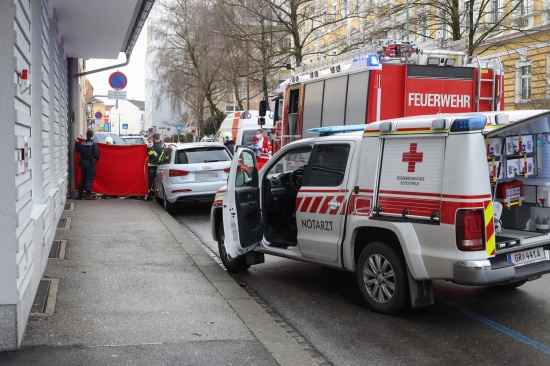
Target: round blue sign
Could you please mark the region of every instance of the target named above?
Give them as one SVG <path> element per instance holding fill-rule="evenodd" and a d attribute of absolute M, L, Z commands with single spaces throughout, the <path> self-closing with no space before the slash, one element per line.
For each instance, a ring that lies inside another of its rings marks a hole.
<path fill-rule="evenodd" d="M 116 90 L 120 90 L 125 88 L 127 84 L 128 80 L 126 76 L 122 72 L 116 71 L 109 76 L 109 83 L 112 88 Z"/>
<path fill-rule="evenodd" d="M 102 114 L 100 111 L 97 111 L 95 114 L 95 118 L 97 119 L 101 119 L 103 115 Z"/>

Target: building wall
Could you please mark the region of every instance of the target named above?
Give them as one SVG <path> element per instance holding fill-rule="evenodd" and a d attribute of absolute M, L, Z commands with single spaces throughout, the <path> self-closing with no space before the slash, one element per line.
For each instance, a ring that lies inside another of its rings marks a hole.
<path fill-rule="evenodd" d="M 3 133 L 0 148 L 3 156 L 14 164 L 6 162 L 4 172 L 0 176 L 1 191 L 0 222 L 0 296 L 0 351 L 16 349 L 21 342 L 36 291 L 45 268 L 57 225 L 62 213 L 67 195 L 68 172 L 67 157 L 68 150 L 67 127 L 67 69 L 66 60 L 57 28 L 57 22 L 49 0 L 22 1 L 0 1 L 0 60 L 0 107 L 4 115 L 0 122 Z M 30 89 L 18 84 L 18 72 L 24 68 L 30 71 Z"/>
<path fill-rule="evenodd" d="M 141 118 L 144 113 L 144 111 L 140 109 L 130 102 L 126 100 L 119 100 L 118 109 L 112 108 L 109 113 L 109 116 L 111 124 L 111 132 L 124 135 L 127 134 L 139 134 L 142 127 L 141 121 L 142 122 Z M 128 124 L 128 129 L 123 129 L 123 124 Z"/>

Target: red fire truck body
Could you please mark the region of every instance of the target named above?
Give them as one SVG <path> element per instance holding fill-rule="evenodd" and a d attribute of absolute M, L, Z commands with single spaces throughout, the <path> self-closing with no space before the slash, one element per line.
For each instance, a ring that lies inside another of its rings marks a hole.
<path fill-rule="evenodd" d="M 273 139 L 273 151 L 275 152 L 288 143 L 305 137 L 308 129 L 319 127 L 361 124 L 401 117 L 431 114 L 503 110 L 503 68 L 499 58 L 481 62 L 477 57 L 468 58 L 464 52 L 430 49 L 421 50 L 409 42 L 382 41 L 379 45 L 338 57 L 332 60 L 304 66 L 289 79 L 278 86 L 275 97 L 275 127 Z"/>

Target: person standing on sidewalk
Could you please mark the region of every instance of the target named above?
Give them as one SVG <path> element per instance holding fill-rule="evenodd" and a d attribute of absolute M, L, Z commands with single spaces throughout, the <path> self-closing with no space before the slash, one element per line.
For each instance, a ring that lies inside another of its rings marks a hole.
<path fill-rule="evenodd" d="M 155 179 L 158 166 L 162 161 L 164 154 L 164 145 L 160 138 L 160 133 L 154 133 L 152 137 L 153 139 L 153 146 L 148 149 L 149 162 L 148 167 L 148 193 L 147 200 L 152 200 L 154 196 L 155 187 L 154 186 Z"/>
<path fill-rule="evenodd" d="M 81 169 L 81 175 L 82 175 L 80 183 L 78 187 L 78 192 L 77 199 L 79 200 L 83 199 L 92 200 L 95 198 L 91 195 L 91 190 L 96 173 L 95 165 L 98 160 L 99 162 L 100 154 L 97 144 L 93 140 L 94 133 L 91 129 L 86 132 L 86 141 L 80 142 L 76 141 L 75 144 L 76 151 L 80 153 L 80 158 L 79 165 Z"/>

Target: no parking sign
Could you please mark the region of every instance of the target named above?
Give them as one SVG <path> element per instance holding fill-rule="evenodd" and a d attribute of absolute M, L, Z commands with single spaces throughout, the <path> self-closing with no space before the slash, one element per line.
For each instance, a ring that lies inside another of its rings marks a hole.
<path fill-rule="evenodd" d="M 116 90 L 120 90 L 125 88 L 127 84 L 128 80 L 125 74 L 121 73 L 123 72 L 116 71 L 109 76 L 109 83 L 112 88 Z"/>

